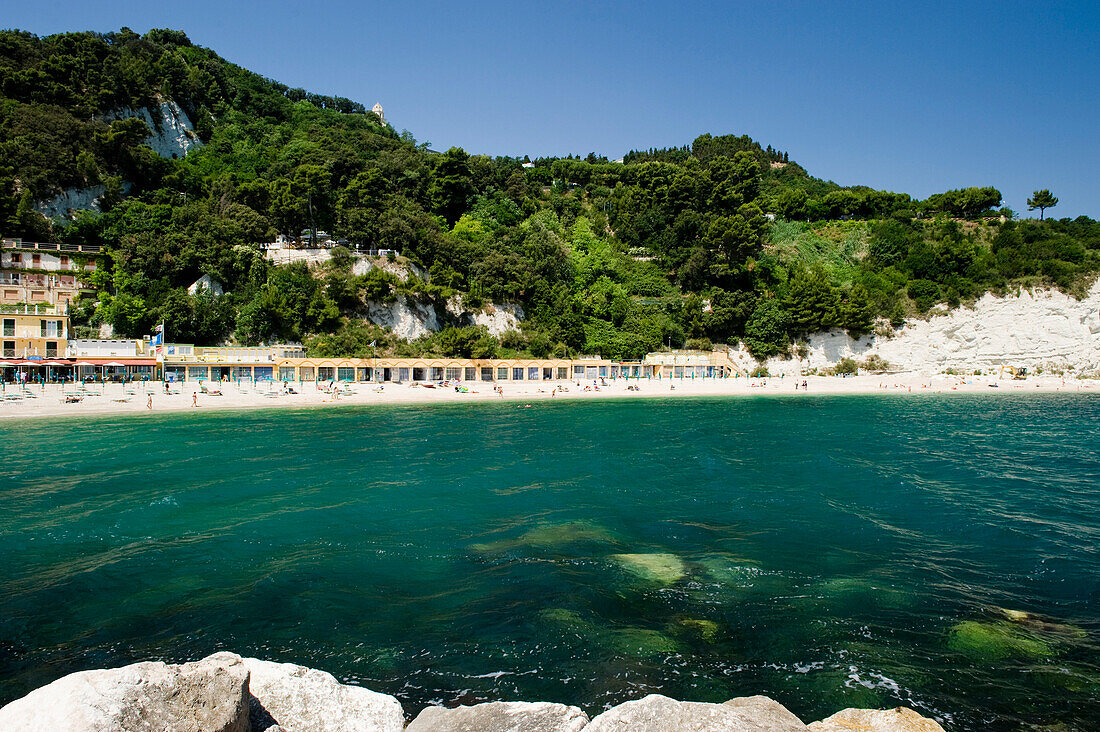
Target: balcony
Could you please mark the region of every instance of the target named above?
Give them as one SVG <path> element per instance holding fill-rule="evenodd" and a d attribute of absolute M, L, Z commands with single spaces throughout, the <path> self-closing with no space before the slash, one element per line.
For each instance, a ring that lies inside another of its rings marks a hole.
<path fill-rule="evenodd" d="M 61 316 L 67 314 L 67 306 L 63 304 L 36 303 L 32 304 L 28 303 L 0 303 L 0 313 L 6 314 L 25 315 L 46 315 Z"/>
<path fill-rule="evenodd" d="M 99 245 L 50 243 L 40 242 L 29 242 L 14 238 L 5 238 L 0 241 L 0 247 L 6 249 L 33 250 L 41 251 L 85 253 L 98 254 L 103 248 Z"/>

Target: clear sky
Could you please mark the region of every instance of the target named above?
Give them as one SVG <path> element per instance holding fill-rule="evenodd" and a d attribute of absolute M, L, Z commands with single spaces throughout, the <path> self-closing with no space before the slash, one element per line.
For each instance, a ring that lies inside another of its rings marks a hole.
<path fill-rule="evenodd" d="M 846 185 L 862 184 L 924 197 L 940 190 L 977 185 L 996 185 L 1014 211 L 1027 216 L 1026 199 L 1035 189 L 1048 188 L 1062 199 L 1053 216 L 1100 215 L 1100 3 L 936 2 L 596 2 L 371 2 L 351 0 L 300 2 L 38 0 L 20 3 L 4 0 L 0 25 L 45 35 L 61 31 L 176 28 L 233 62 L 286 84 L 384 106 L 388 121 L 440 150 L 456 144 L 473 153 L 530 156 L 598 153 L 615 159 L 631 149 L 688 144 L 702 132 L 745 134 L 787 152 L 814 175 Z"/>

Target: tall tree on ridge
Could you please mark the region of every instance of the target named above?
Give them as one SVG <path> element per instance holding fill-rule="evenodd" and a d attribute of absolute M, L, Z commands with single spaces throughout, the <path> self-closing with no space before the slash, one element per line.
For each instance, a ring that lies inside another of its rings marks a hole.
<path fill-rule="evenodd" d="M 1034 191 L 1033 196 L 1027 200 L 1029 210 L 1039 209 L 1041 214 L 1041 220 L 1043 220 L 1045 208 L 1051 208 L 1057 205 L 1059 199 L 1051 194 L 1048 189 Z"/>

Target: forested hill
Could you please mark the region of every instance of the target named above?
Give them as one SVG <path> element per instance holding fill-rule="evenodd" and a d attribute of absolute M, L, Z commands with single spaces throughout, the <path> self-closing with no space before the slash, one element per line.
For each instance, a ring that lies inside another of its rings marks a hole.
<path fill-rule="evenodd" d="M 920 201 L 904 194 L 838 185 L 809 175 L 789 154 L 742 136 L 705 134 L 683 147 L 629 152 L 619 164 L 594 155 L 534 160 L 473 155 L 454 147 L 441 155 L 390 128 L 358 102 L 295 90 L 231 64 L 175 30 L 154 30 L 141 37 L 125 28 L 115 34 L 73 33 L 40 38 L 20 31 L 0 31 L 0 227 L 4 236 L 105 245 L 106 265 L 97 275 L 98 297 L 73 308 L 74 325 L 92 328 L 107 322 L 120 334 L 139 337 L 163 319 L 175 339 L 200 343 L 304 340 L 314 353 L 357 355 L 377 341 L 381 352 L 475 355 L 595 353 L 634 358 L 661 347 L 744 341 L 759 355 L 782 353 L 808 332 L 833 326 L 867 333 L 881 317 L 897 323 L 942 301 L 952 304 L 1018 284 L 1054 285 L 1076 293 L 1100 270 L 1100 226 L 1089 218 L 1017 222 L 994 187 L 949 190 Z M 409 344 L 365 322 L 368 307 L 401 299 L 442 307 L 458 294 L 468 309 L 495 303 L 519 303 L 527 314 L 519 331 L 496 338 L 477 328 L 451 327 Z M 399 250 L 414 275 L 404 282 L 378 268 L 359 275 L 346 248 L 321 268 L 271 266 L 258 244 L 308 228 L 326 230 L 355 248 Z M 134 110 L 163 108 L 175 104 L 190 124 L 194 144 L 174 159 L 149 146 L 156 133 Z M 48 219 L 42 213 L 61 194 L 95 201 L 95 209 Z M 226 296 L 188 295 L 186 287 L 206 273 L 225 284 Z"/>

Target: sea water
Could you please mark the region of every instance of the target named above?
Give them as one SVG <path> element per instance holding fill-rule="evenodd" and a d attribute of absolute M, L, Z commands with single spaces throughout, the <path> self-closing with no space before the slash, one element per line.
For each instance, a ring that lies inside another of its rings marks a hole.
<path fill-rule="evenodd" d="M 70 672 L 152 659 L 180 662 L 221 650 L 324 669 L 342 680 L 398 696 L 408 714 L 428 704 L 467 704 L 485 700 L 545 700 L 577 704 L 590 713 L 656 691 L 682 700 L 721 701 L 738 695 L 768 694 L 809 722 L 850 706 L 910 706 L 956 730 L 1012 729 L 1061 722 L 1069 729 L 1100 729 L 1100 398 L 1089 395 L 812 396 L 656 399 L 220 412 L 2 422 L 0 433 L 0 704 Z"/>

